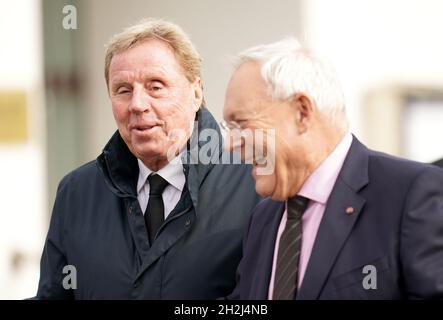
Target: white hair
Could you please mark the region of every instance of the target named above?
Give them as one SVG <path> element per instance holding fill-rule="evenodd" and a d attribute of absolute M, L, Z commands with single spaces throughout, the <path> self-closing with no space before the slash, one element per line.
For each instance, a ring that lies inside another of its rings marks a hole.
<path fill-rule="evenodd" d="M 343 91 L 334 69 L 331 65 L 315 56 L 307 49 L 302 47 L 297 39 L 289 37 L 280 41 L 269 44 L 261 45 L 247 49 L 239 54 L 237 66 L 248 61 L 255 61 L 261 63 L 261 74 L 268 87 L 268 93 L 272 98 L 286 100 L 298 93 L 302 93 L 308 96 L 315 104 L 320 112 L 326 116 L 337 125 L 346 131 L 348 127 L 348 122 L 346 116 Z"/>

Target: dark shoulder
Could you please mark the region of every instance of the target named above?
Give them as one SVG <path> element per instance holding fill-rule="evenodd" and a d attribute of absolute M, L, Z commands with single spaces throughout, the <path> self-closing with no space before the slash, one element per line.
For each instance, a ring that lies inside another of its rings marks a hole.
<path fill-rule="evenodd" d="M 280 201 L 273 200 L 270 196 L 260 201 L 255 207 L 252 211 L 252 224 L 256 225 L 256 226 L 260 225 L 264 226 L 269 224 L 275 217 L 279 210 L 284 210 L 284 202 Z"/>
<path fill-rule="evenodd" d="M 439 160 L 432 163 L 432 164 L 439 167 L 443 168 L 443 159 L 441 159 Z"/>
<path fill-rule="evenodd" d="M 229 188 L 233 190 L 250 189 L 255 190 L 255 183 L 253 178 L 251 174 L 252 170 L 252 166 L 248 164 L 216 164 L 212 168 L 208 178 L 210 179 L 211 185 L 216 187 L 218 189 L 224 189 Z"/>
<path fill-rule="evenodd" d="M 61 180 L 59 186 L 59 190 L 63 189 L 69 186 L 74 186 L 72 185 L 78 186 L 91 184 L 92 180 L 96 177 L 99 172 L 97 165 L 97 160 L 93 160 L 73 170 L 64 176 Z"/>
<path fill-rule="evenodd" d="M 370 170 L 379 175 L 382 175 L 386 179 L 396 179 L 399 181 L 413 181 L 419 176 L 429 174 L 438 173 L 439 169 L 432 165 L 425 163 L 410 160 L 390 155 L 380 152 L 369 150 L 369 164 Z"/>

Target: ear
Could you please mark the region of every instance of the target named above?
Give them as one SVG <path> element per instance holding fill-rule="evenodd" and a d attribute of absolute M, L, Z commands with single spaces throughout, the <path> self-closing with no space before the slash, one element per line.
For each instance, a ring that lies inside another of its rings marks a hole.
<path fill-rule="evenodd" d="M 309 127 L 314 115 L 315 110 L 315 106 L 313 101 L 306 95 L 302 93 L 296 93 L 290 101 L 291 107 L 296 117 L 295 116 L 297 130 L 298 130 L 300 134 L 306 132 Z"/>
<path fill-rule="evenodd" d="M 197 77 L 193 84 L 194 104 L 194 108 L 192 109 L 196 112 L 198 111 L 202 103 L 203 99 L 203 90 L 201 78 Z"/>

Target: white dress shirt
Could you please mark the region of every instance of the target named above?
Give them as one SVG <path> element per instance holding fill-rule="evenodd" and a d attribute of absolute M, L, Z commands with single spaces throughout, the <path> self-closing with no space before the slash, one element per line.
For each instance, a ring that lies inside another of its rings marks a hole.
<path fill-rule="evenodd" d="M 162 197 L 164 204 L 164 214 L 166 219 L 171 212 L 175 207 L 179 201 L 185 184 L 185 175 L 183 171 L 183 167 L 180 156 L 178 156 L 179 161 L 173 161 L 155 173 L 158 174 L 169 183 L 163 192 Z M 138 200 L 143 213 L 145 213 L 149 199 L 149 191 L 150 187 L 147 178 L 153 172 L 138 158 L 139 174 L 137 186 Z"/>

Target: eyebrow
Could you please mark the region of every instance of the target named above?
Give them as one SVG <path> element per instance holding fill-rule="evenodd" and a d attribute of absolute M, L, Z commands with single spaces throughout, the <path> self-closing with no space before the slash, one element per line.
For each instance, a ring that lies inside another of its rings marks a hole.
<path fill-rule="evenodd" d="M 110 76 L 110 82 L 111 84 L 116 83 L 124 82 L 128 82 L 129 76 L 125 74 L 119 74 L 112 78 Z"/>
<path fill-rule="evenodd" d="M 165 78 L 164 74 L 149 74 L 144 76 L 143 76 L 142 80 L 144 81 L 142 82 L 155 81 L 167 82 Z M 117 77 L 113 80 L 111 80 L 111 85 L 118 84 L 129 84 L 130 86 L 130 82 L 127 79 L 131 77 L 126 77 L 120 76 L 122 77 Z"/>
<path fill-rule="evenodd" d="M 112 82 L 111 83 L 111 90 L 115 90 L 122 86 L 133 86 L 130 83 L 125 80 L 118 79 Z"/>

